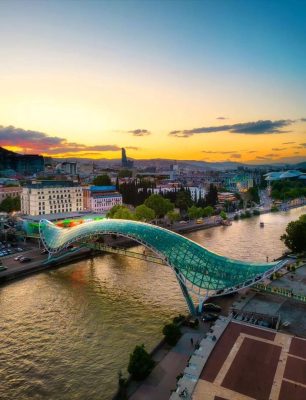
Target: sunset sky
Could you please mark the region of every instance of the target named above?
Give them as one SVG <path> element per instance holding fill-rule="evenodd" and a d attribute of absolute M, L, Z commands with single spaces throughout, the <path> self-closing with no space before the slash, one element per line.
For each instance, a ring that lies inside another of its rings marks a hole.
<path fill-rule="evenodd" d="M 306 3 L 302 0 L 274 0 L 148 1 L 54 1 L 0 0 L 0 146 L 16 151 L 64 157 L 119 158 L 121 147 L 126 147 L 129 156 L 137 159 L 162 158 L 214 161 L 233 161 L 259 163 L 282 161 L 298 162 L 306 160 Z"/>

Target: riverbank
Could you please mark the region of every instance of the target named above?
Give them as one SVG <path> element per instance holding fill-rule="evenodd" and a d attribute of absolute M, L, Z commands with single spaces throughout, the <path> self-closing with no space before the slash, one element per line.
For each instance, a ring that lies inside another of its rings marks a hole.
<path fill-rule="evenodd" d="M 83 260 L 92 254 L 92 250 L 84 248 L 74 252 L 75 253 L 70 252 L 60 257 L 48 260 L 48 257 L 39 257 L 41 252 L 37 252 L 36 256 L 40 259 L 35 261 L 24 264 L 20 264 L 18 261 L 13 264 L 12 265 L 13 259 L 12 257 L 6 270 L 0 272 L 0 284 L 4 284 L 14 280 L 20 279 L 33 274 L 41 272 L 47 270 L 61 267 L 77 261 Z M 28 256 L 29 251 L 27 251 Z"/>
<path fill-rule="evenodd" d="M 35 261 L 24 264 L 20 264 L 18 261 L 14 261 L 14 257 L 10 257 L 10 261 L 5 260 L 4 264 L 8 269 L 0 272 L 0 284 L 17 279 L 46 270 L 54 268 L 58 268 L 65 265 L 88 258 L 89 255 L 101 254 L 84 248 L 73 252 L 70 251 L 66 254 L 60 257 L 54 258 L 48 261 L 46 256 L 42 256 L 39 249 L 36 248 L 36 253 L 34 248 L 33 251 L 33 257 Z M 177 233 L 186 235 L 186 234 L 214 228 L 221 226 L 221 221 L 219 222 L 212 221 L 213 216 L 200 224 L 195 221 L 191 221 L 181 225 L 178 223 L 173 226 L 171 230 Z M 114 247 L 121 247 L 128 248 L 137 245 L 133 240 L 122 237 L 115 237 L 107 236 L 104 240 L 107 245 Z M 261 214 L 265 214 L 269 213 L 275 215 L 279 212 L 272 212 L 268 210 L 262 210 Z M 244 220 L 254 219 L 259 216 L 253 216 Z M 232 219 L 234 215 L 229 215 L 230 219 Z M 27 251 L 27 256 L 31 256 Z M 295 209 L 300 207 L 291 207 Z M 229 227 L 227 228 L 230 230 L 233 228 Z"/>
<path fill-rule="evenodd" d="M 0 398 L 32 400 L 39 392 L 40 400 L 46 400 L 58 396 L 63 400 L 70 400 L 74 397 L 95 400 L 110 400 L 117 389 L 119 369 L 127 376 L 126 368 L 129 361 L 129 355 L 137 345 L 145 343 L 148 352 L 162 339 L 162 327 L 176 315 L 188 313 L 185 301 L 173 272 L 162 265 L 148 263 L 142 260 L 104 253 L 66 266 L 43 271 L 1 286 L 0 293 L 2 357 L 4 367 L 1 376 Z M 232 258 L 250 261 L 266 261 L 266 254 L 271 261 L 282 254 L 284 247 L 279 238 L 290 221 L 298 219 L 300 215 L 306 213 L 306 208 L 283 213 L 272 213 L 235 222 L 229 227 L 201 230 L 186 235 L 187 237 L 212 251 Z M 235 296 L 216 300 L 225 312 L 226 306 L 225 301 L 232 302 Z M 264 229 L 259 227 L 259 219 L 265 222 Z M 165 375 L 160 368 L 156 379 Z"/>

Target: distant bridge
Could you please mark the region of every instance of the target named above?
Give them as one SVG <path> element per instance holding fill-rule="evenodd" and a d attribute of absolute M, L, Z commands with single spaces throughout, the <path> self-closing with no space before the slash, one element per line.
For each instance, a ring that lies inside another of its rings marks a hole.
<path fill-rule="evenodd" d="M 148 261 L 167 265 L 173 270 L 181 288 L 191 313 L 196 314 L 196 309 L 192 297 L 196 296 L 199 302 L 199 308 L 201 312 L 204 301 L 209 297 L 219 296 L 235 292 L 240 289 L 251 286 L 268 277 L 273 273 L 284 266 L 285 261 L 269 263 L 258 263 L 239 261 L 216 254 L 187 238 L 166 229 L 145 223 L 127 220 L 104 219 L 97 221 L 87 222 L 71 228 L 60 228 L 46 220 L 41 220 L 39 225 L 40 237 L 45 247 L 51 256 L 61 252 L 74 243 L 82 243 L 89 247 L 143 259 Z M 137 253 L 122 249 L 115 249 L 95 241 L 100 237 L 105 234 L 122 236 L 134 240 L 152 251 L 156 256 Z"/>

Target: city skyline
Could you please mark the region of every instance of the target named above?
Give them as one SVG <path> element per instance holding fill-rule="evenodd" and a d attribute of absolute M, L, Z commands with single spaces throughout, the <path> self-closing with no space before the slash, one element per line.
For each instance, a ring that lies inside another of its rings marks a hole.
<path fill-rule="evenodd" d="M 122 146 L 126 148 L 130 157 L 137 159 L 163 158 L 180 160 L 235 161 L 246 163 L 299 162 L 306 159 L 306 93 L 305 28 L 306 4 L 300 1 L 245 2 L 241 1 L 163 2 L 118 1 L 114 2 L 70 2 L 2 1 L 0 5 L 2 61 L 0 65 L 0 146 L 14 151 L 47 155 L 52 157 L 119 158 Z"/>

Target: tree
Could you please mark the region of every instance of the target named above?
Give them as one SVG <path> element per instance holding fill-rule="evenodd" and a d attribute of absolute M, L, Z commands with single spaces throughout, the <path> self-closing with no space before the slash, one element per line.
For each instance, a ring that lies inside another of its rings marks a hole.
<path fill-rule="evenodd" d="M 223 209 L 220 214 L 220 217 L 224 220 L 228 219 L 227 218 L 227 215 L 225 211 Z"/>
<path fill-rule="evenodd" d="M 130 220 L 134 220 L 135 218 L 134 214 L 126 207 L 124 207 L 116 211 L 113 217 L 115 219 L 121 219 Z"/>
<path fill-rule="evenodd" d="M 163 217 L 169 211 L 173 210 L 174 206 L 170 201 L 169 199 L 166 199 L 161 196 L 157 194 L 153 194 L 145 200 L 144 204 L 148 207 L 154 210 L 156 217 L 159 218 Z"/>
<path fill-rule="evenodd" d="M 260 203 L 260 200 L 258 191 L 258 187 L 252 187 L 248 189 L 248 191 L 250 198 L 251 201 L 258 204 Z"/>
<path fill-rule="evenodd" d="M 175 205 L 179 208 L 181 212 L 186 211 L 192 205 L 192 201 L 190 191 L 182 190 L 180 190 L 177 194 Z"/>
<path fill-rule="evenodd" d="M 127 390 L 128 384 L 127 380 L 123 377 L 123 375 L 121 371 L 119 371 L 118 376 L 118 389 L 117 393 L 114 398 L 114 400 L 126 400 L 128 399 Z"/>
<path fill-rule="evenodd" d="M 177 212 L 173 210 L 169 211 L 168 211 L 166 215 L 170 222 L 172 224 L 180 219 L 180 214 Z"/>
<path fill-rule="evenodd" d="M 197 207 L 193 205 L 192 207 L 188 208 L 188 217 L 191 219 L 195 219 L 199 218 L 203 216 L 203 209 L 201 207 Z"/>
<path fill-rule="evenodd" d="M 211 206 L 208 206 L 204 208 L 203 211 L 203 216 L 205 217 L 209 217 L 213 214 L 214 210 L 215 209 Z"/>
<path fill-rule="evenodd" d="M 130 356 L 128 367 L 128 371 L 131 375 L 134 380 L 142 380 L 146 378 L 150 373 L 153 368 L 155 363 L 150 355 L 145 349 L 143 344 L 140 346 L 136 346 L 133 352 Z"/>
<path fill-rule="evenodd" d="M 93 183 L 94 185 L 101 186 L 108 186 L 112 184 L 111 181 L 111 180 L 108 175 L 104 174 L 102 175 L 100 175 L 95 178 L 94 177 Z"/>
<path fill-rule="evenodd" d="M 165 342 L 172 346 L 173 346 L 177 343 L 181 336 L 181 332 L 179 327 L 175 323 L 171 323 L 164 326 L 163 331 L 162 331 L 165 337 Z"/>
<path fill-rule="evenodd" d="M 131 220 L 135 219 L 134 216 L 134 215 L 129 209 L 129 208 L 123 205 L 114 205 L 111 210 L 108 211 L 107 216 L 108 218 L 119 219 L 124 219 Z"/>
<path fill-rule="evenodd" d="M 216 186 L 215 186 L 212 184 L 210 184 L 209 190 L 206 196 L 206 202 L 208 205 L 215 206 L 217 204 L 218 200 L 218 192 Z"/>
<path fill-rule="evenodd" d="M 306 251 L 306 214 L 303 214 L 297 221 L 293 221 L 288 224 L 286 229 L 286 233 L 281 236 L 281 239 L 285 244 L 288 248 L 294 252 L 300 253 L 301 252 Z"/>
<path fill-rule="evenodd" d="M 118 174 L 118 177 L 121 178 L 128 177 L 132 177 L 132 172 L 131 170 L 123 169 L 124 170 L 120 170 Z"/>
<path fill-rule="evenodd" d="M 154 210 L 148 207 L 144 204 L 137 206 L 135 210 L 135 215 L 138 220 L 145 221 L 151 221 L 155 218 L 155 214 Z"/>
<path fill-rule="evenodd" d="M 113 217 L 116 212 L 117 211 L 123 207 L 126 207 L 122 205 L 116 205 L 114 206 L 107 212 L 106 216 L 109 218 L 113 218 Z"/>
<path fill-rule="evenodd" d="M 0 212 L 5 212 L 10 213 L 14 211 L 20 211 L 20 206 L 21 208 L 20 201 L 20 197 L 18 196 L 16 197 L 8 197 L 3 200 L 0 204 Z"/>

